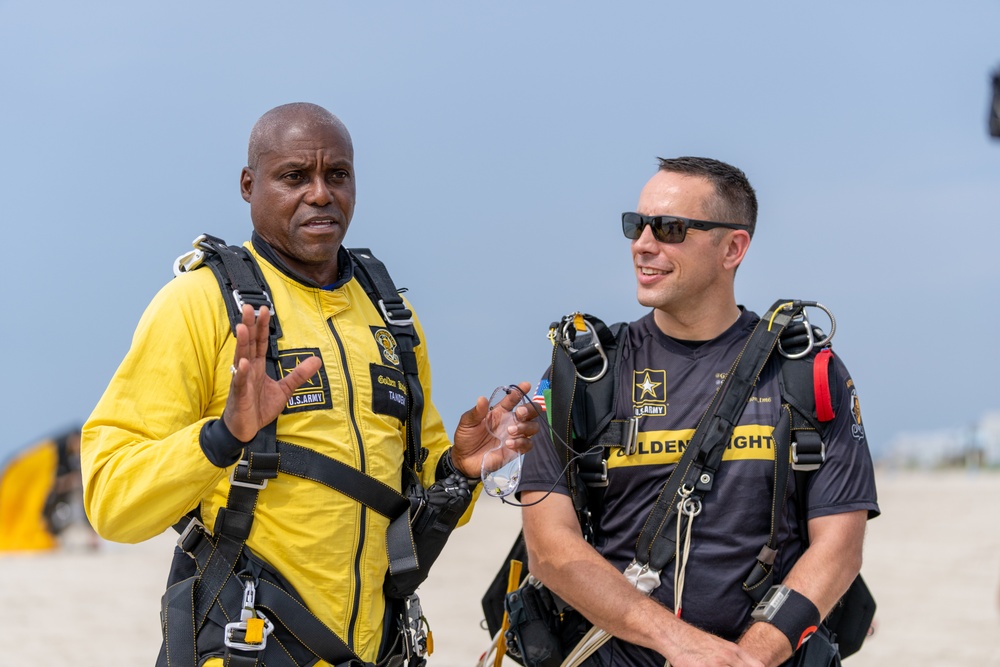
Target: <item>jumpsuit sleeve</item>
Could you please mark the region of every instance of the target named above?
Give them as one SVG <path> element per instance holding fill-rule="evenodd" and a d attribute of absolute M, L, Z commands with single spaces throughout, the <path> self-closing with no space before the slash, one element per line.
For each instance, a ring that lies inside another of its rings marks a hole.
<path fill-rule="evenodd" d="M 207 460 L 199 445 L 199 433 L 206 422 L 221 415 L 228 394 L 229 374 L 235 344 L 215 277 L 206 269 L 173 279 L 154 298 L 138 323 L 131 347 L 82 431 L 81 460 L 87 514 L 98 533 L 109 540 L 134 543 L 159 535 L 200 502 L 227 473 Z"/>

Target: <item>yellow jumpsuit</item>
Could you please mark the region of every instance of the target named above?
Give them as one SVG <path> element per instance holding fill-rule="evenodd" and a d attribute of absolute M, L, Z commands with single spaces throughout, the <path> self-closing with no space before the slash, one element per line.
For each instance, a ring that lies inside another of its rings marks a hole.
<path fill-rule="evenodd" d="M 156 295 L 139 322 L 130 349 L 83 430 L 82 465 L 87 512 L 97 532 L 108 539 L 132 544 L 161 534 L 191 509 L 199 508 L 205 525 L 212 528 L 218 510 L 226 504 L 229 470 L 214 466 L 198 446 L 202 425 L 221 416 L 229 390 L 235 343 L 220 288 L 211 270 L 202 268 L 173 279 Z M 278 343 L 283 366 L 305 355 L 318 354 L 324 363 L 320 372 L 294 395 L 277 422 L 277 440 L 307 447 L 348 464 L 399 490 L 406 434 L 398 412 L 402 375 L 394 340 L 366 293 L 354 278 L 335 290 L 326 290 L 305 285 L 264 260 L 248 243 L 264 274 L 284 334 Z M 312 612 L 367 661 L 374 661 L 379 651 L 385 602 L 381 589 L 388 565 L 385 542 L 386 519 L 331 488 L 297 477 L 280 475 L 261 490 L 247 547 L 278 570 L 295 588 Z M 437 461 L 451 444 L 431 399 L 430 369 L 424 344 L 415 347 L 424 398 L 422 444 L 430 453 L 422 472 L 424 485 L 432 484 Z"/>

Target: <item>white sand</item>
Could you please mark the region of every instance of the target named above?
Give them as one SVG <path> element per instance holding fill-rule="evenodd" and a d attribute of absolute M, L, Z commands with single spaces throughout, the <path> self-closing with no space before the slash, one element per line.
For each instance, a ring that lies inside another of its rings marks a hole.
<path fill-rule="evenodd" d="M 894 473 L 880 473 L 878 481 L 883 516 L 870 523 L 863 572 L 878 601 L 877 632 L 860 653 L 846 661 L 853 667 L 881 665 L 1000 666 L 1000 520 L 1000 473 Z M 158 609 L 174 538 L 169 534 L 137 546 L 106 544 L 96 553 L 78 547 L 44 555 L 0 556 L 0 667 L 18 667 L 31 664 L 87 666 L 152 665 L 159 645 Z M 497 571 L 519 529 L 519 510 L 482 498 L 472 523 L 456 533 L 420 594 L 433 630 L 436 650 L 430 661 L 433 667 L 470 667 L 489 643 L 486 631 L 480 629 L 482 593 Z"/>

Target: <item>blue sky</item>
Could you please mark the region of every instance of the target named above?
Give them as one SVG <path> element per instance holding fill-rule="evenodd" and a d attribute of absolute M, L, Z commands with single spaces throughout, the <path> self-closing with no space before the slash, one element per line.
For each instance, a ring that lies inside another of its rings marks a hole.
<path fill-rule="evenodd" d="M 758 231 L 736 283 L 739 301 L 761 312 L 779 296 L 819 300 L 839 317 L 834 349 L 845 359 L 859 387 L 869 438 L 876 453 L 899 432 L 967 426 L 1000 404 L 992 337 L 1000 328 L 995 230 L 1000 219 L 1000 142 L 986 135 L 990 72 L 1000 65 L 1000 1 L 873 3 L 586 2 L 260 3 L 16 3 L 0 0 L 0 215 L 3 221 L 4 346 L 13 372 L 2 392 L 5 430 L 0 455 L 63 425 L 86 418 L 128 347 L 134 326 L 151 296 L 171 277 L 170 264 L 203 231 L 237 243 L 249 235 L 248 211 L 237 190 L 250 127 L 265 110 L 288 101 L 318 102 L 340 116 L 352 132 L 357 153 L 358 207 L 346 242 L 373 248 L 408 292 L 424 323 L 435 374 L 435 399 L 450 429 L 475 396 L 512 381 L 537 378 L 549 355 L 547 323 L 577 309 L 613 321 L 641 316 L 618 214 L 631 209 L 658 156 L 706 155 L 744 168 L 761 199 Z"/>

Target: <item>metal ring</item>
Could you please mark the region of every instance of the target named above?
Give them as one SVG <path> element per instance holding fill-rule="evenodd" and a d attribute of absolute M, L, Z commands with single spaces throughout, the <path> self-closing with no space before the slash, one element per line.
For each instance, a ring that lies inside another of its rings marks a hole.
<path fill-rule="evenodd" d="M 817 302 L 802 302 L 801 318 L 804 324 L 808 343 L 805 349 L 800 352 L 794 353 L 788 353 L 782 348 L 780 338 L 779 339 L 777 345 L 778 352 L 783 356 L 789 359 L 799 359 L 806 356 L 816 348 L 822 348 L 828 345 L 834 336 L 836 331 L 836 321 L 832 312 L 825 306 Z M 823 338 L 819 340 L 815 340 L 812 326 L 809 320 L 806 308 L 815 307 L 821 310 L 826 314 L 830 321 L 830 332 Z"/>
<path fill-rule="evenodd" d="M 585 329 L 590 334 L 592 342 L 592 346 L 596 349 L 602 361 L 602 366 L 600 371 L 594 376 L 583 376 L 577 369 L 576 373 L 577 377 L 586 382 L 594 382 L 604 377 L 609 367 L 609 361 L 595 329 L 589 322 L 584 319 L 583 321 Z M 568 335 L 569 327 L 573 325 L 573 318 L 568 318 L 563 326 L 562 335 L 563 341 L 569 341 Z M 563 342 L 564 345 L 570 353 L 579 351 L 567 342 Z"/>
<path fill-rule="evenodd" d="M 678 511 L 691 518 L 692 518 L 700 514 L 702 510 L 702 503 L 700 499 L 696 498 L 685 497 L 679 504 Z"/>

